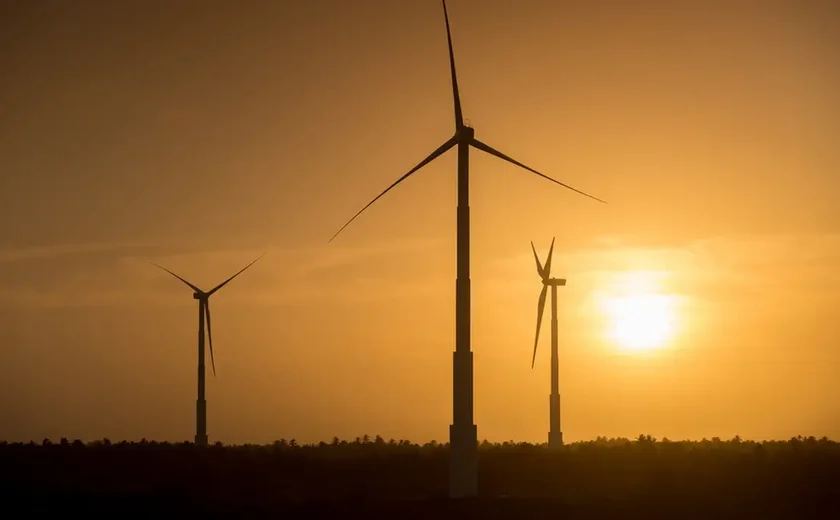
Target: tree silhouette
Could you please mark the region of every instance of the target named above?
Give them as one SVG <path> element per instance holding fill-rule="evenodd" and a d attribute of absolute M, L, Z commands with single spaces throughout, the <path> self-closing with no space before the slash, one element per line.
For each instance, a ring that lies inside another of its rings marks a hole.
<path fill-rule="evenodd" d="M 404 439 L 386 441 L 380 436 L 364 436 L 351 443 L 334 437 L 330 443 L 300 444 L 294 439 L 277 441 L 267 446 L 250 445 L 230 446 L 217 443 L 208 449 L 189 443 L 147 442 L 72 441 L 0 444 L 0 471 L 7 496 L 31 496 L 34 489 L 40 497 L 76 495 L 92 497 L 120 496 L 155 497 L 186 497 L 207 507 L 254 507 L 259 504 L 294 504 L 303 501 L 410 499 L 446 496 L 448 472 L 448 445 L 431 441 L 421 445 Z M 726 504 L 726 508 L 750 507 L 744 517 L 767 518 L 762 512 L 817 506 L 830 509 L 838 501 L 837 484 L 840 480 L 840 445 L 826 437 L 795 437 L 787 441 L 752 441 L 736 436 L 728 441 L 717 438 L 696 442 L 661 439 L 642 434 L 634 439 L 601 437 L 548 450 L 547 446 L 512 441 L 479 443 L 479 490 L 481 497 L 540 498 L 569 503 L 611 503 L 683 508 L 706 504 Z"/>

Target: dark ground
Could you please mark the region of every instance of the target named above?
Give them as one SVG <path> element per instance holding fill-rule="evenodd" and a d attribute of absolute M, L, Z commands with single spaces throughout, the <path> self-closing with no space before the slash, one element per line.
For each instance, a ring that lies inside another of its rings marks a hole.
<path fill-rule="evenodd" d="M 840 518 L 840 445 L 829 440 L 805 439 L 760 444 L 740 441 L 660 442 L 643 436 L 636 440 L 616 439 L 573 444 L 556 451 L 526 444 L 482 445 L 479 450 L 479 500 L 447 501 L 448 447 L 377 441 L 339 442 L 303 447 L 281 441 L 270 446 L 214 446 L 201 449 L 190 444 L 112 443 L 0 444 L 0 517 L 13 518 L 51 512 L 163 517 L 206 516 L 214 517 L 359 518 L 611 518 L 721 519 Z"/>

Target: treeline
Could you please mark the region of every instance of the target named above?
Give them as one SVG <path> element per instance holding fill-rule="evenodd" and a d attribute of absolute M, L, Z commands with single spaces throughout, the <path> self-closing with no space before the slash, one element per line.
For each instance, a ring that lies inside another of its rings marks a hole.
<path fill-rule="evenodd" d="M 617 437 L 611 438 L 598 436 L 595 440 L 579 441 L 564 445 L 560 451 L 572 451 L 590 449 L 594 447 L 620 447 L 627 448 L 654 445 L 660 448 L 693 450 L 697 449 L 724 448 L 741 450 L 758 449 L 782 449 L 790 447 L 818 447 L 823 449 L 840 446 L 838 442 L 824 436 L 820 438 L 799 436 L 786 440 L 746 440 L 737 435 L 731 439 L 725 440 L 718 437 L 696 441 L 690 440 L 671 440 L 665 437 L 660 440 L 652 436 L 642 434 L 635 438 Z M 448 450 L 449 444 L 432 441 L 422 444 L 403 439 L 385 439 L 378 435 L 374 437 L 366 435 L 351 440 L 341 439 L 335 437 L 329 442 L 322 441 L 317 443 L 300 443 L 293 439 L 280 439 L 266 445 L 252 444 L 231 445 L 216 441 L 205 449 L 266 450 L 270 451 L 327 449 L 332 451 L 336 448 L 352 448 L 362 446 L 367 448 L 424 450 L 429 451 Z M 40 442 L 31 441 L 27 443 L 0 441 L 0 449 L 7 448 L 69 447 L 78 448 L 141 447 L 180 448 L 199 448 L 190 442 L 164 442 L 149 440 L 113 442 L 107 438 L 87 442 L 76 439 L 71 441 L 65 437 L 56 442 L 45 438 Z M 478 443 L 479 451 L 498 450 L 548 448 L 547 444 L 543 443 L 538 444 L 514 441 L 492 442 L 484 440 Z"/>
<path fill-rule="evenodd" d="M 449 450 L 449 444 L 432 441 L 420 444 L 405 440 L 385 439 L 380 436 L 365 435 L 351 440 L 345 440 L 335 437 L 329 442 L 301 444 L 294 439 L 281 439 L 266 445 L 251 444 L 231 445 L 216 442 L 204 449 L 189 442 L 162 442 L 145 440 L 113 442 L 108 438 L 92 441 L 70 440 L 63 438 L 55 442 L 45 438 L 41 442 L 15 443 L 0 441 L 0 452 L 39 450 L 45 448 L 102 449 L 140 449 L 189 450 L 200 449 L 258 453 L 292 452 L 316 456 L 320 454 L 358 454 L 408 452 L 431 454 Z M 633 439 L 622 437 L 613 438 L 599 437 L 593 440 L 575 442 L 564 446 L 559 451 L 550 449 L 550 453 L 571 453 L 602 448 L 649 449 L 665 450 L 669 453 L 700 450 L 717 449 L 735 450 L 743 453 L 752 452 L 758 453 L 792 449 L 831 450 L 840 450 L 840 443 L 825 437 L 820 438 L 799 436 L 786 440 L 744 440 L 739 436 L 726 440 L 715 437 L 698 441 L 658 439 L 649 435 L 641 435 Z M 549 449 L 547 445 L 513 441 L 491 442 L 485 440 L 478 443 L 479 453 L 504 451 L 518 454 Z"/>
<path fill-rule="evenodd" d="M 4 491 L 17 498 L 28 497 L 34 501 L 58 497 L 159 497 L 167 501 L 225 508 L 257 507 L 306 501 L 343 500 L 419 499 L 446 496 L 449 466 L 448 445 L 434 442 L 423 444 L 365 436 L 351 440 L 339 440 L 303 445 L 290 438 L 267 445 L 224 446 L 218 443 L 204 448 L 188 443 L 95 441 L 86 443 L 67 440 L 0 444 L 0 474 Z M 556 450 L 543 445 L 511 442 L 479 444 L 479 492 L 480 496 L 553 499 L 566 503 L 594 503 L 689 504 L 713 505 L 732 508 L 739 504 L 762 509 L 836 505 L 840 491 L 840 444 L 826 438 L 798 437 L 785 441 L 747 441 L 737 437 L 728 440 L 672 441 L 642 435 L 635 439 L 615 438 L 572 443 Z"/>

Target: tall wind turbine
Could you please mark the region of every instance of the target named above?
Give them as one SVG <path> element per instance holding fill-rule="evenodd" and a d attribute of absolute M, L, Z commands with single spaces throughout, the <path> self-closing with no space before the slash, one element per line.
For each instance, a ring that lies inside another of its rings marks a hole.
<path fill-rule="evenodd" d="M 537 270 L 543 285 L 538 302 L 536 332 L 532 362 L 532 370 L 534 367 L 540 330 L 545 304 L 547 289 L 551 286 L 551 386 L 549 420 L 550 426 L 548 437 L 549 448 L 559 447 L 563 445 L 562 432 L 560 428 L 560 406 L 559 383 L 557 303 L 557 287 L 566 285 L 566 279 L 551 278 L 550 273 L 554 242 L 553 237 L 545 265 L 542 265 L 533 243 L 531 242 L 533 254 L 536 262 Z"/>
<path fill-rule="evenodd" d="M 462 113 L 446 1 L 442 0 L 447 34 L 451 80 L 454 103 L 455 126 L 454 135 L 365 206 L 336 232 L 330 242 L 366 209 L 401 182 L 444 153 L 457 145 L 458 155 L 457 256 L 456 301 L 456 345 L 453 357 L 453 422 L 450 428 L 450 444 L 451 452 L 449 493 L 452 498 L 477 496 L 477 429 L 473 421 L 473 357 L 470 346 L 470 291 L 469 150 L 470 146 L 520 167 L 534 174 L 599 202 L 604 201 L 545 175 L 519 162 L 476 139 L 473 128 L 465 124 Z"/>
<path fill-rule="evenodd" d="M 196 411 L 196 424 L 195 445 L 206 446 L 208 442 L 206 423 L 205 376 L 205 350 L 204 346 L 205 330 L 205 319 L 212 368 L 214 376 L 216 374 L 212 342 L 211 323 L 209 300 L 211 296 L 251 266 L 265 254 L 264 253 L 226 280 L 209 291 L 204 291 L 185 279 L 171 271 L 155 263 L 152 264 L 174 276 L 193 290 L 193 298 L 199 301 L 198 358 L 198 381 Z"/>

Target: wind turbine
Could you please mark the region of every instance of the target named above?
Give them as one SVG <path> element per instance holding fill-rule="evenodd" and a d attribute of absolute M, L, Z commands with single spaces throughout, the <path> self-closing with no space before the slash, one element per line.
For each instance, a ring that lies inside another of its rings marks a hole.
<path fill-rule="evenodd" d="M 600 202 L 604 201 L 545 175 L 515 160 L 475 138 L 473 128 L 465 124 L 461 107 L 449 21 L 445 0 L 442 0 L 447 34 L 451 80 L 454 103 L 455 126 L 454 135 L 365 206 L 335 233 L 330 242 L 366 209 L 392 189 L 427 164 L 457 145 L 458 155 L 457 254 L 456 303 L 456 347 L 453 356 L 453 422 L 450 426 L 450 482 L 449 493 L 451 498 L 477 496 L 477 429 L 473 421 L 473 356 L 470 345 L 470 267 L 469 184 L 469 150 L 470 146 L 520 167 L 534 174 L 580 194 Z"/>
<path fill-rule="evenodd" d="M 214 376 L 216 374 L 212 340 L 209 298 L 215 293 L 251 266 L 266 254 L 264 253 L 226 280 L 209 291 L 204 291 L 185 279 L 171 271 L 155 263 L 152 264 L 174 276 L 193 290 L 193 298 L 199 301 L 198 357 L 198 381 L 196 411 L 196 426 L 195 445 L 206 446 L 208 442 L 206 423 L 205 376 L 205 351 L 204 347 L 205 329 L 205 319 L 212 368 Z"/>
<path fill-rule="evenodd" d="M 543 285 L 538 302 L 536 332 L 532 362 L 532 370 L 534 367 L 540 330 L 545 304 L 547 289 L 551 286 L 551 386 L 549 420 L 550 426 L 548 437 L 548 443 L 551 448 L 563 446 L 562 432 L 560 428 L 560 406 L 559 383 L 557 303 L 557 287 L 566 285 L 566 279 L 551 278 L 550 273 L 554 242 L 553 237 L 545 265 L 542 265 L 533 243 L 531 242 L 533 254 L 536 262 L 537 270 Z"/>

